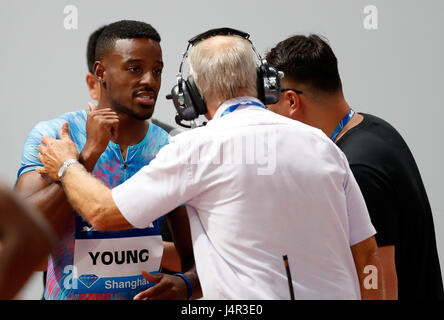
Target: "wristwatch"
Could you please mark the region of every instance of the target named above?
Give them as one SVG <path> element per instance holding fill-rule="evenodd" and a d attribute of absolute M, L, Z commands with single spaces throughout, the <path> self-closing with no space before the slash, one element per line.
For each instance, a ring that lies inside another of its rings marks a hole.
<path fill-rule="evenodd" d="M 78 160 L 76 159 L 70 159 L 66 161 L 65 161 L 60 168 L 58 172 L 58 179 L 60 182 L 67 169 L 71 164 L 78 163 Z"/>

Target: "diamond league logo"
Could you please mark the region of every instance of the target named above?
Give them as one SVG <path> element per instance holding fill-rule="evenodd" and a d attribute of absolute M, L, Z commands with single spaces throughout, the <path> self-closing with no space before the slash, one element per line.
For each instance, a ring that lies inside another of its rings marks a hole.
<path fill-rule="evenodd" d="M 79 277 L 78 280 L 82 283 L 89 289 L 99 278 L 97 275 L 91 274 L 84 274 Z"/>

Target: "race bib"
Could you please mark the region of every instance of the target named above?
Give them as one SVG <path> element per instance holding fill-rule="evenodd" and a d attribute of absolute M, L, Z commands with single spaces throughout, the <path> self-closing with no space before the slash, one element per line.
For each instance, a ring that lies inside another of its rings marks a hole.
<path fill-rule="evenodd" d="M 142 269 L 151 272 L 158 272 L 163 252 L 163 244 L 158 223 L 154 221 L 147 229 L 134 229 L 112 232 L 101 232 L 92 230 L 91 226 L 78 215 L 76 215 L 73 279 L 75 293 L 106 293 L 137 290 L 142 291 L 155 284 L 145 280 L 141 274 Z"/>

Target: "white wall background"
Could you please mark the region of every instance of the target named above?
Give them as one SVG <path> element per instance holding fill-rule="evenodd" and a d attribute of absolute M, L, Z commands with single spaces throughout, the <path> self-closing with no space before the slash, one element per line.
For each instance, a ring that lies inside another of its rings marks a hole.
<path fill-rule="evenodd" d="M 222 1 L 200 0 L 178 1 L 171 0 L 153 1 L 57 0 L 49 1 L 0 0 L 0 97 L 1 101 L 0 134 L 1 159 L 0 179 L 12 186 L 15 182 L 22 146 L 28 132 L 36 122 L 53 118 L 62 113 L 86 107 L 89 97 L 84 79 L 87 70 L 85 54 L 88 35 L 101 25 L 122 19 L 135 19 L 151 23 L 161 34 L 165 66 L 162 87 L 154 117 L 174 125 L 174 110 L 172 104 L 163 98 L 171 89 L 187 39 L 212 27 L 229 26 L 249 32 L 258 50 L 262 53 L 284 38 L 297 33 L 320 33 L 328 38 L 338 58 L 346 98 L 356 110 L 377 115 L 393 124 L 407 141 L 418 163 L 433 210 L 439 251 L 442 267 L 444 263 L 444 175 L 442 168 L 444 157 L 441 128 L 444 112 L 442 99 L 444 64 L 443 20 L 444 0 L 334 0 L 279 0 L 269 1 L 247 0 L 226 0 Z M 20 294 L 21 298 L 38 299 L 41 295 L 41 274 L 36 274 Z M 378 30 L 366 30 L 363 25 L 365 6 L 374 4 L 378 10 Z M 78 10 L 78 30 L 64 29 L 64 7 L 73 4 Z"/>

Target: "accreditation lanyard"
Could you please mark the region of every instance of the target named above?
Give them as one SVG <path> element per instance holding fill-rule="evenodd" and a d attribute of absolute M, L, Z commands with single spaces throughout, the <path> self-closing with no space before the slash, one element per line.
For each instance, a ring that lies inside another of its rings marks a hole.
<path fill-rule="evenodd" d="M 233 112 L 241 106 L 247 106 L 251 105 L 260 107 L 264 109 L 268 109 L 262 104 L 254 101 L 250 101 L 248 102 L 244 102 L 233 105 L 229 107 L 222 113 L 220 117 L 222 117 L 228 114 Z"/>
<path fill-rule="evenodd" d="M 333 142 L 334 142 L 340 132 L 343 128 L 351 119 L 354 116 L 355 112 L 353 109 L 350 109 L 348 113 L 344 116 L 335 129 L 333 133 L 330 138 Z"/>

